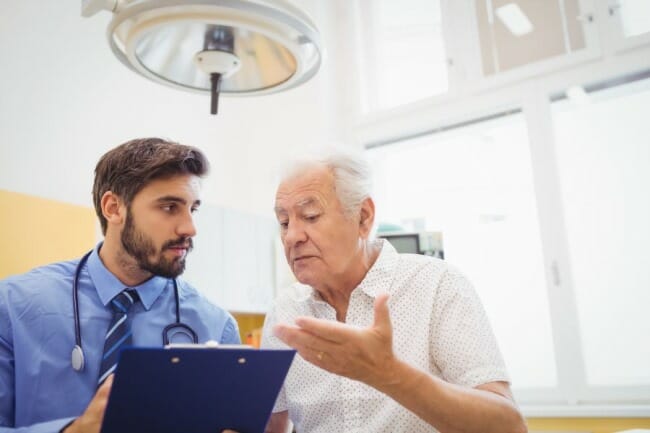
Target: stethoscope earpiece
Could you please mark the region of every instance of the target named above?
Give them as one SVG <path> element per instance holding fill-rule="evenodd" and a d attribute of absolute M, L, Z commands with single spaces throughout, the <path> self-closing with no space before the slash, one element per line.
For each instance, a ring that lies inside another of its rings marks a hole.
<path fill-rule="evenodd" d="M 93 250 L 91 250 L 82 257 L 75 271 L 75 276 L 73 282 L 73 302 L 75 333 L 75 345 L 71 354 L 71 359 L 72 367 L 75 371 L 79 372 L 83 370 L 85 365 L 85 356 L 82 347 L 78 295 L 78 283 L 81 271 Z M 170 341 L 170 337 L 177 333 L 188 335 L 192 340 L 194 344 L 198 344 L 198 337 L 195 331 L 188 325 L 180 322 L 180 304 L 178 286 L 176 279 L 173 279 L 175 302 L 175 308 L 176 322 L 170 324 L 163 329 L 162 337 L 164 346 L 168 345 Z"/>

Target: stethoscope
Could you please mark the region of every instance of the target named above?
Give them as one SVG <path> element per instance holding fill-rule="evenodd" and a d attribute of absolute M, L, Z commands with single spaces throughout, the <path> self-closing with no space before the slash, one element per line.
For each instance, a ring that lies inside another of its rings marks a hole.
<path fill-rule="evenodd" d="M 72 288 L 74 313 L 75 335 L 75 345 L 71 354 L 71 360 L 73 369 L 78 372 L 83 370 L 85 363 L 85 356 L 82 348 L 78 295 L 78 283 L 81 271 L 92 251 L 92 250 L 82 257 L 76 268 Z M 173 279 L 175 302 L 175 309 L 176 321 L 168 325 L 163 329 L 162 334 L 163 346 L 169 345 L 172 337 L 177 334 L 183 334 L 191 338 L 194 344 L 198 344 L 198 337 L 195 331 L 189 325 L 185 324 L 180 321 L 179 293 L 176 279 Z"/>

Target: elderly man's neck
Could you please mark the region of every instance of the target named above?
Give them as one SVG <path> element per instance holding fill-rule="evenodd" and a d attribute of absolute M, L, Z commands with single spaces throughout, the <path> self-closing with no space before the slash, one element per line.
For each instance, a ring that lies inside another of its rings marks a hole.
<path fill-rule="evenodd" d="M 345 322 L 350 298 L 352 293 L 361 283 L 377 259 L 381 251 L 381 243 L 365 242 L 364 246 L 360 251 L 358 259 L 354 261 L 344 274 L 339 276 L 331 283 L 322 287 L 315 287 L 321 298 L 335 309 L 337 321 L 341 322 Z"/>

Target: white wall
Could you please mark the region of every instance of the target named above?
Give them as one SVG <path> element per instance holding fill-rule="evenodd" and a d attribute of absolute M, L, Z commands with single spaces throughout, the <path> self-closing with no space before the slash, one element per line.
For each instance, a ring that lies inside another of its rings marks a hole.
<path fill-rule="evenodd" d="M 110 51 L 105 33 L 111 15 L 105 12 L 87 19 L 80 17 L 80 0 L 61 2 L 34 0 L 3 2 L 0 20 L 0 188 L 90 206 L 94 164 L 105 151 L 131 138 L 146 136 L 160 136 L 199 147 L 206 152 L 212 164 L 212 173 L 204 185 L 204 201 L 271 216 L 277 164 L 294 153 L 316 146 L 321 142 L 340 141 L 346 133 L 344 101 L 337 96 L 348 92 L 334 92 L 332 84 L 337 67 L 332 51 L 336 51 L 337 32 L 327 29 L 333 16 L 340 21 L 342 12 L 332 10 L 337 2 L 327 3 L 311 0 L 295 2 L 310 14 L 321 30 L 328 54 L 317 76 L 302 86 L 279 94 L 256 97 L 221 97 L 218 117 L 209 115 L 209 96 L 180 91 L 153 83 L 135 74 L 119 62 Z"/>

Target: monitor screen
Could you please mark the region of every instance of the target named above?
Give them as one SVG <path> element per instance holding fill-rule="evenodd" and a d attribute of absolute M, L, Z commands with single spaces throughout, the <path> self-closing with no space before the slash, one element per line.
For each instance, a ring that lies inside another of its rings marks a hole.
<path fill-rule="evenodd" d="M 419 242 L 419 234 L 405 234 L 401 235 L 391 235 L 381 236 L 388 240 L 399 253 L 407 253 L 418 254 L 420 253 Z"/>

